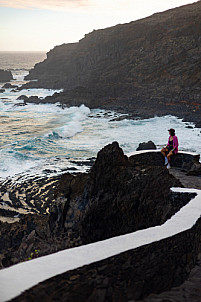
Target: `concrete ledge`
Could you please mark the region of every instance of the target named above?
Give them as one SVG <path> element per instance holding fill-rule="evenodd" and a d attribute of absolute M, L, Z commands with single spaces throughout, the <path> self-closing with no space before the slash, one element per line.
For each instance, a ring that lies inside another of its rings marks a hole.
<path fill-rule="evenodd" d="M 1 301 L 7 301 L 13 298 L 42 281 L 47 280 L 13 301 L 31 301 L 42 300 L 44 301 L 48 294 L 48 299 L 60 301 L 127 301 L 130 299 L 139 299 L 151 293 L 163 291 L 179 284 L 186 279 L 191 269 L 195 264 L 197 255 L 200 249 L 201 237 L 201 190 L 175 188 L 174 191 L 180 193 L 185 192 L 194 193 L 195 197 L 191 201 L 172 217 L 162 225 L 154 227 L 83 246 L 63 251 L 16 265 L 0 271 L 0 277 L 1 289 L 0 293 Z"/>
<path fill-rule="evenodd" d="M 196 153 L 179 151 L 178 153 L 171 158 L 171 166 L 174 167 L 179 168 L 183 171 L 184 171 L 191 174 L 189 175 L 201 175 L 201 165 L 200 161 L 199 163 L 200 155 Z M 160 166 L 164 165 L 164 158 L 160 151 L 161 150 L 143 150 L 127 154 L 128 157 L 129 155 L 129 160 L 134 166 L 141 165 L 147 165 Z"/>

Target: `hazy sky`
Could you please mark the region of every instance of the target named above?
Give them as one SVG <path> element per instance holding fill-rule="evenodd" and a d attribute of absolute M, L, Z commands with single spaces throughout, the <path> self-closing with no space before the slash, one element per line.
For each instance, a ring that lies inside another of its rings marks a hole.
<path fill-rule="evenodd" d="M 167 9 L 195 2 L 195 0 L 0 0 L 0 51 L 27 50 L 42 50 L 47 51 L 57 45 L 70 42 L 76 42 L 85 36 L 83 35 L 90 32 L 94 29 L 104 28 L 121 23 L 125 23 L 148 16 L 156 12 L 167 10 Z"/>

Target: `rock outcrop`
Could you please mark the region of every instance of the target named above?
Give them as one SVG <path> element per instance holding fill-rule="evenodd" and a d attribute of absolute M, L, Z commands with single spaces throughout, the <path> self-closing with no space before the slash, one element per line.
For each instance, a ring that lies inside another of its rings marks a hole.
<path fill-rule="evenodd" d="M 151 141 L 146 142 L 140 143 L 136 150 L 137 151 L 144 150 L 157 149 L 155 144 Z"/>
<path fill-rule="evenodd" d="M 120 24 L 110 28 L 94 31 L 86 35 L 79 43 L 65 44 L 56 47 L 47 54 L 47 58 L 44 62 L 37 64 L 27 77 L 27 80 L 37 79 L 39 81 L 31 82 L 31 86 L 54 88 L 64 88 L 64 92 L 60 96 L 48 97 L 46 101 L 58 101 L 72 105 L 77 105 L 84 103 L 91 107 L 100 107 L 113 109 L 132 114 L 135 116 L 148 117 L 156 115 L 173 114 L 177 113 L 180 117 L 200 123 L 201 105 L 201 80 L 200 67 L 201 58 L 200 51 L 201 41 L 200 37 L 201 31 L 201 2 L 199 1 L 193 4 L 166 11 L 128 24 Z"/>
<path fill-rule="evenodd" d="M 74 175 L 67 173 L 62 176 L 55 192 L 55 201 L 52 205 L 50 215 L 30 214 L 22 216 L 19 222 L 14 224 L 0 223 L 0 257 L 1 267 L 6 267 L 21 261 L 31 259 L 64 249 L 94 242 L 162 224 L 190 201 L 197 194 L 193 193 L 182 193 L 178 191 L 172 192 L 169 188 L 182 185 L 179 180 L 169 173 L 163 163 L 164 159 L 161 153 L 154 150 L 147 152 L 138 152 L 134 155 L 126 157 L 116 141 L 99 151 L 97 158 L 89 173 L 78 174 Z M 38 287 L 37 286 L 24 294 L 29 301 L 34 301 L 35 295 L 43 299 L 47 289 L 51 296 L 60 301 L 64 299 L 78 301 L 84 297 L 101 301 L 116 301 L 117 296 L 121 293 L 119 301 L 126 301 L 130 299 L 139 299 L 153 292 L 157 293 L 180 284 L 186 279 L 196 262 L 196 258 L 200 250 L 200 221 L 190 229 L 176 235 L 106 259 L 64 274 L 46 281 Z M 175 161 L 174 165 L 181 168 L 188 163 L 188 170 L 200 159 L 190 154 L 180 154 Z M 58 291 L 54 288 L 59 284 Z M 70 282 L 63 282 L 63 280 L 70 280 Z M 20 301 L 17 297 L 14 301 Z"/>
<path fill-rule="evenodd" d="M 2 266 L 6 266 L 28 258 L 30 253 L 35 250 L 39 251 L 40 256 L 46 254 L 62 249 L 96 241 L 127 233 L 163 223 L 188 202 L 190 197 L 184 194 L 181 196 L 170 191 L 170 187 L 175 186 L 181 186 L 180 181 L 170 174 L 167 169 L 163 165 L 163 158 L 161 154 L 154 153 L 161 159 L 155 167 L 150 160 L 149 166 L 142 161 L 140 165 L 140 159 L 134 160 L 133 157 L 127 158 L 116 141 L 101 150 L 98 154 L 95 162 L 89 173 L 79 174 L 74 175 L 67 173 L 62 176 L 55 192 L 55 201 L 52 205 L 50 215 L 46 215 L 42 216 L 38 214 L 21 215 L 20 222 L 9 225 L 7 224 L 2 224 L 1 232 L 0 251 L 2 262 Z M 27 239 L 30 233 L 35 230 L 33 244 Z M 43 204 L 41 210 L 41 214 L 45 214 L 44 209 L 49 205 Z M 44 203 L 44 196 L 42 197 L 42 203 Z M 11 242 L 15 242 L 14 246 Z"/>
<path fill-rule="evenodd" d="M 0 69 L 0 82 L 6 82 L 14 79 L 13 78 L 11 71 L 4 70 Z"/>
<path fill-rule="evenodd" d="M 18 88 L 18 85 L 12 85 L 11 83 L 8 83 L 4 84 L 5 85 L 1 88 L 11 89 L 9 88 Z"/>

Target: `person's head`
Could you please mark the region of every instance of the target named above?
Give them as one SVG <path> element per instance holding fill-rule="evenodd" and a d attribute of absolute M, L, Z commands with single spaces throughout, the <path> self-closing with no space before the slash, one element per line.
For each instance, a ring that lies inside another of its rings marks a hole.
<path fill-rule="evenodd" d="M 173 136 L 175 135 L 175 129 L 171 128 L 168 130 L 170 135 Z"/>

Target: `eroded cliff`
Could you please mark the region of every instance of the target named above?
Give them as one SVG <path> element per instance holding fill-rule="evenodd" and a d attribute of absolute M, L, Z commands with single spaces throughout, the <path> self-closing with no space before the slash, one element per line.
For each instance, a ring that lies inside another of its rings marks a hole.
<path fill-rule="evenodd" d="M 47 58 L 44 62 L 37 64 L 27 77 L 27 79 L 38 79 L 38 83 L 33 81 L 32 85 L 54 88 L 64 88 L 64 93 L 53 98 L 48 98 L 48 101 L 58 101 L 72 105 L 77 105 L 83 103 L 91 107 L 102 107 L 118 109 L 140 115 L 167 114 L 181 111 L 183 116 L 189 119 L 194 115 L 195 119 L 200 115 L 201 101 L 201 73 L 200 69 L 201 63 L 201 1 L 193 4 L 184 6 L 161 13 L 155 14 L 147 18 L 125 24 L 120 24 L 110 28 L 94 31 L 86 35 L 79 43 L 65 44 L 56 47 L 47 54 Z"/>

